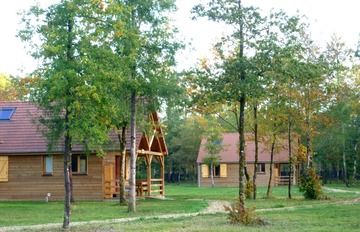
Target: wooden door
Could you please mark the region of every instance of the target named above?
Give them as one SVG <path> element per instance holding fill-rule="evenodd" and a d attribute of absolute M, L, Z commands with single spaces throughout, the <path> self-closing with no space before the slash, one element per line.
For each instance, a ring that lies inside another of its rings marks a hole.
<path fill-rule="evenodd" d="M 113 195 L 115 191 L 115 187 L 114 170 L 114 165 L 110 164 L 108 164 L 104 166 L 104 176 L 103 174 L 104 182 L 103 191 L 105 200 L 106 199 L 110 199 L 113 198 Z"/>

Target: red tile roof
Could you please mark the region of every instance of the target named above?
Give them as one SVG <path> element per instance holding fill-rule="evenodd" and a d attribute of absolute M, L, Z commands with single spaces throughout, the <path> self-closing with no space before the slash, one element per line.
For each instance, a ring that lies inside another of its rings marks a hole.
<path fill-rule="evenodd" d="M 221 157 L 221 163 L 235 163 L 239 162 L 239 133 L 224 133 L 222 142 L 223 150 L 219 154 Z M 274 154 L 274 162 L 280 163 L 284 162 L 288 162 L 288 148 L 287 141 L 283 140 L 279 140 L 279 142 Z M 255 144 L 251 134 L 246 134 L 245 150 L 246 158 L 246 163 L 253 163 L 255 160 Z M 265 147 L 265 143 L 259 141 L 259 147 L 258 162 L 266 163 L 270 161 L 270 145 L 266 146 Z M 209 154 L 204 149 L 206 141 L 204 137 L 201 142 L 200 149 L 198 155 L 197 162 L 201 163 L 203 158 Z"/>
<path fill-rule="evenodd" d="M 0 102 L 0 108 L 17 108 L 9 121 L 0 121 L 0 154 L 32 153 L 47 153 L 47 139 L 38 131 L 37 126 L 34 122 L 37 116 L 41 115 L 42 111 L 35 105 L 27 102 Z M 117 140 L 117 136 L 113 133 L 110 138 L 114 143 L 108 147 L 108 150 L 119 150 L 119 146 Z M 63 152 L 63 143 L 61 140 L 58 146 L 54 148 L 52 152 Z M 137 143 L 139 144 L 142 133 L 137 131 Z M 130 148 L 130 137 L 128 132 L 127 135 L 127 148 Z M 75 146 L 72 151 L 81 151 L 83 147 L 79 146 Z"/>

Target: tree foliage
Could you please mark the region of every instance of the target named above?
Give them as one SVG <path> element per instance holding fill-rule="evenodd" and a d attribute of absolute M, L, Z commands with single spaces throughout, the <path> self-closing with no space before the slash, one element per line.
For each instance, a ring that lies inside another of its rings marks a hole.
<path fill-rule="evenodd" d="M 16 87 L 17 86 L 16 83 L 15 79 L 7 76 L 7 75 L 0 73 L 0 101 L 10 101 L 17 100 L 19 97 L 18 91 Z"/>
<path fill-rule="evenodd" d="M 211 186 L 213 187 L 215 186 L 214 179 L 214 167 L 219 165 L 221 160 L 221 156 L 218 155 L 224 148 L 222 144 L 223 137 L 221 129 L 217 124 L 216 126 L 216 122 L 214 119 L 210 119 L 208 127 L 204 134 L 204 138 L 206 138 L 206 141 L 204 149 L 207 151 L 208 155 L 204 157 L 203 158 L 203 163 L 207 164 L 210 168 Z"/>
<path fill-rule="evenodd" d="M 193 99 L 196 104 L 196 110 L 215 113 L 222 108 L 229 109 L 236 116 L 236 124 L 232 126 L 239 134 L 239 202 L 244 206 L 245 172 L 245 141 L 244 132 L 249 126 L 246 112 L 248 103 L 255 104 L 266 111 L 270 105 L 281 105 L 280 95 L 284 105 L 289 104 L 285 101 L 286 97 L 281 94 L 283 83 L 288 80 L 291 74 L 284 75 L 289 71 L 284 66 L 287 62 L 301 64 L 300 60 L 304 47 L 296 41 L 304 36 L 305 25 L 299 16 L 289 16 L 282 12 L 273 12 L 268 16 L 263 16 L 257 8 L 243 6 L 241 1 L 229 0 L 217 0 L 198 5 L 193 8 L 194 17 L 206 17 L 210 20 L 223 23 L 229 27 L 229 32 L 222 37 L 214 46 L 214 56 L 212 61 L 205 59 L 200 62 L 199 67 L 190 78 L 192 82 L 190 90 Z M 284 118 L 277 115 L 274 117 L 281 121 Z M 290 71 L 294 74 L 299 72 L 295 69 Z M 245 212 L 245 208 L 240 211 Z"/>
<path fill-rule="evenodd" d="M 206 120 L 198 116 L 194 115 L 183 116 L 182 114 L 175 116 L 175 111 L 170 110 L 164 123 L 167 125 L 166 139 L 168 148 L 169 156 L 166 162 L 166 167 L 168 174 L 168 181 L 176 181 L 180 179 L 187 181 L 196 181 L 196 174 L 197 172 L 196 161 L 198 154 L 203 133 L 206 127 Z"/>
<path fill-rule="evenodd" d="M 316 172 L 314 167 L 310 167 L 306 171 L 301 178 L 299 186 L 299 191 L 303 193 L 304 197 L 307 199 L 313 200 L 320 199 L 324 198 L 324 195 L 321 189 L 322 184 L 320 179 Z"/>
<path fill-rule="evenodd" d="M 69 228 L 70 214 L 70 182 L 71 148 L 77 144 L 84 144 L 84 148 L 89 151 L 95 151 L 101 155 L 103 143 L 107 142 L 110 130 L 131 124 L 132 136 L 131 142 L 135 144 L 135 137 L 136 103 L 145 103 L 138 106 L 152 106 L 151 111 L 159 106 L 165 97 L 176 92 L 176 80 L 171 67 L 175 65 L 174 53 L 182 46 L 173 39 L 175 31 L 164 12 L 174 10 L 175 6 L 173 0 L 157 1 L 109 1 L 64 0 L 59 3 L 52 5 L 45 9 L 35 6 L 28 11 L 23 13 L 23 26 L 18 35 L 28 46 L 31 55 L 35 58 L 40 60 L 41 64 L 32 75 L 29 81 L 24 82 L 31 100 L 37 102 L 47 115 L 39 120 L 45 127 L 44 133 L 49 141 L 49 151 L 62 137 L 64 141 L 64 170 L 66 193 L 64 221 L 63 228 Z M 135 211 L 135 173 L 132 173 L 132 195 L 129 206 L 129 211 Z M 129 117 L 130 97 L 132 106 L 131 111 L 132 121 Z M 148 111 L 143 108 L 140 115 L 148 115 Z M 132 164 L 136 163 L 133 155 Z M 132 153 L 136 152 L 134 144 Z"/>

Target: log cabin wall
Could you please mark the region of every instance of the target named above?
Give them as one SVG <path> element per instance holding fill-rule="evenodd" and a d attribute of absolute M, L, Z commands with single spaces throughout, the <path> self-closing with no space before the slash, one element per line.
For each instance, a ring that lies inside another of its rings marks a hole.
<path fill-rule="evenodd" d="M 238 173 L 239 169 L 239 165 L 236 163 L 229 163 L 227 164 L 226 165 L 226 177 L 214 177 L 215 188 L 216 187 L 238 187 L 239 183 L 239 177 Z M 266 163 L 268 164 L 265 164 L 265 172 L 263 173 L 258 173 L 256 182 L 258 187 L 262 186 L 266 186 L 268 185 L 270 169 L 270 164 Z M 209 175 L 206 177 L 201 176 L 200 179 L 200 186 L 203 187 L 211 187 L 211 179 Z M 253 178 L 253 174 L 254 166 L 251 162 L 247 164 L 247 168 L 251 181 Z M 272 183 L 274 186 L 274 179 L 273 177 Z M 274 168 L 272 172 L 275 172 Z"/>
<path fill-rule="evenodd" d="M 8 155 L 8 182 L 0 182 L 0 200 L 20 200 L 43 201 L 49 192 L 51 194 L 48 201 L 57 200 L 64 200 L 64 194 L 63 155 L 53 155 L 53 175 L 43 175 L 42 164 L 43 155 Z M 95 155 L 89 155 L 87 161 L 87 175 L 73 175 L 74 200 L 102 200 L 102 158 L 100 158 Z"/>

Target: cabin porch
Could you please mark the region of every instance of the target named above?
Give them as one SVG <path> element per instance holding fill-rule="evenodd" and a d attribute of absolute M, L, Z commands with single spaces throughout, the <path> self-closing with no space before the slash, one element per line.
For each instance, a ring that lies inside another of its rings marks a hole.
<path fill-rule="evenodd" d="M 290 172 L 290 164 L 288 163 L 277 163 L 276 165 L 275 163 L 274 174 L 274 186 L 282 186 L 287 185 L 289 184 L 289 180 L 291 177 L 291 181 L 292 185 L 297 185 L 298 182 L 299 184 L 299 175 L 298 170 L 299 165 L 295 165 L 294 169 L 293 169 L 291 175 Z"/>
<path fill-rule="evenodd" d="M 141 171 L 142 174 L 141 177 L 136 179 L 135 190 L 137 197 L 164 197 L 165 191 L 165 183 L 164 178 L 165 174 L 164 167 L 164 155 L 153 152 L 138 151 L 137 162 L 143 163 L 145 165 L 138 165 L 139 170 L 137 172 Z M 116 155 L 115 158 L 115 163 L 109 164 L 104 165 L 103 172 L 103 199 L 109 199 L 118 198 L 120 195 L 120 182 L 119 178 L 120 174 L 120 157 Z M 130 185 L 129 181 L 130 173 L 129 163 L 130 157 L 128 154 L 125 161 L 125 192 L 126 196 L 129 196 L 130 189 Z M 152 167 L 154 162 L 156 163 L 156 176 L 153 172 L 155 171 Z"/>
<path fill-rule="evenodd" d="M 149 196 L 154 197 L 154 196 L 159 197 L 163 197 L 164 195 L 164 183 L 162 179 L 151 179 L 149 183 L 147 179 L 137 179 L 136 181 L 135 188 L 136 196 L 140 198 Z M 119 179 L 111 179 L 113 180 L 107 179 L 109 180 L 104 180 L 104 199 L 111 199 L 118 198 L 120 195 Z M 129 195 L 130 190 L 130 186 L 128 180 L 125 183 L 125 194 L 127 198 Z"/>

